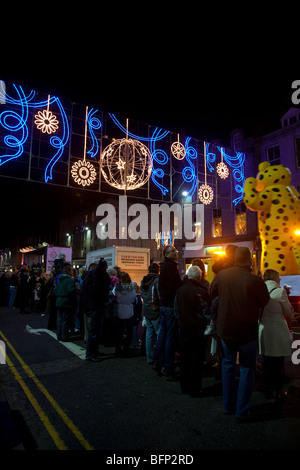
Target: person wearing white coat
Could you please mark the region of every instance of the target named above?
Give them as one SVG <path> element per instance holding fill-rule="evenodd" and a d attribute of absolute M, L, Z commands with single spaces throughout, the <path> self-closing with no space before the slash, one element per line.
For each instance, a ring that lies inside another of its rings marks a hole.
<path fill-rule="evenodd" d="M 274 396 L 277 400 L 286 395 L 282 393 L 283 381 L 284 358 L 291 355 L 291 340 L 288 326 L 284 316 L 289 317 L 293 316 L 293 309 L 288 299 L 287 293 L 285 289 L 280 287 L 280 280 L 279 273 L 275 270 L 271 269 L 267 269 L 264 273 L 263 277 L 268 289 L 270 296 L 270 300 L 263 310 L 260 322 L 263 326 L 259 340 L 260 352 L 263 356 L 263 375 L 264 389 L 266 398 L 271 398 Z"/>

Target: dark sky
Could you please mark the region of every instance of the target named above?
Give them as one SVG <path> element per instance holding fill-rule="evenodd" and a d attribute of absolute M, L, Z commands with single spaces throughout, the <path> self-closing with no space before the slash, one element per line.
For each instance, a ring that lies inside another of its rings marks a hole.
<path fill-rule="evenodd" d="M 0 79 L 24 85 L 30 88 L 111 112 L 177 132 L 184 130 L 186 135 L 205 140 L 220 139 L 224 146 L 229 145 L 229 133 L 237 127 L 248 128 L 254 131 L 259 127 L 264 133 L 280 127 L 280 118 L 291 106 L 291 84 L 298 76 L 286 74 L 275 75 L 273 68 L 257 66 L 253 63 L 234 64 L 227 60 L 224 65 L 215 60 L 208 62 L 193 59 L 193 64 L 182 55 L 162 55 L 159 62 L 156 56 L 152 62 L 149 56 L 124 54 L 120 56 L 116 53 L 102 52 L 100 61 L 88 61 L 89 57 L 80 53 L 68 56 L 62 61 L 39 58 L 33 55 L 28 55 L 17 63 L 10 60 L 1 60 Z M 13 179 L 9 183 L 9 199 L 7 185 L 0 180 L 0 191 L 2 214 L 7 222 L 5 233 L 0 232 L 0 248 L 15 229 L 26 231 L 25 225 L 37 219 L 32 209 L 26 218 L 20 207 L 19 194 L 15 195 Z M 48 201 L 45 186 L 27 183 L 25 194 L 32 202 L 32 191 L 38 207 L 37 192 L 46 193 L 41 199 Z"/>

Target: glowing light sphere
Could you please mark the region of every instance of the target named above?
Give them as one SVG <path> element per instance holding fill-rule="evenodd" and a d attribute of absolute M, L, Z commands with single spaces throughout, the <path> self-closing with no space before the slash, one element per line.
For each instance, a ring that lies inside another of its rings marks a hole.
<path fill-rule="evenodd" d="M 199 199 L 202 203 L 207 205 L 211 203 L 214 195 L 213 190 L 210 186 L 206 184 L 202 184 L 199 189 L 198 193 Z"/>
<path fill-rule="evenodd" d="M 45 133 L 51 134 L 57 131 L 59 122 L 56 117 L 51 111 L 47 110 L 42 110 L 44 111 L 39 111 L 35 116 L 35 121 L 34 121 L 38 129 Z"/>
<path fill-rule="evenodd" d="M 176 142 L 174 142 L 171 147 L 171 152 L 174 157 L 179 160 L 181 160 L 185 158 L 186 153 L 184 145 L 178 141 Z"/>
<path fill-rule="evenodd" d="M 71 170 L 71 174 L 74 180 L 78 185 L 82 185 L 83 187 L 91 185 L 95 180 L 96 178 L 96 171 L 93 165 L 89 162 L 85 160 L 78 160 L 80 161 L 74 163 Z"/>
<path fill-rule="evenodd" d="M 217 172 L 220 178 L 225 179 L 229 176 L 229 172 L 228 168 L 226 164 L 222 162 L 220 162 L 217 166 Z"/>
<path fill-rule="evenodd" d="M 118 189 L 134 190 L 142 186 L 147 182 L 151 175 L 152 169 L 152 157 L 148 148 L 138 140 L 125 138 L 113 141 L 112 143 L 105 148 L 101 156 L 101 170 L 106 182 L 112 186 Z"/>

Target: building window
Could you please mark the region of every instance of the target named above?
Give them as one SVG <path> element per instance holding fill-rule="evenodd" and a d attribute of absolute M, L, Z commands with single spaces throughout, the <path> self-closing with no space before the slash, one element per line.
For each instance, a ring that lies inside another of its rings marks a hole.
<path fill-rule="evenodd" d="M 280 147 L 281 146 L 277 145 L 267 149 L 267 159 L 270 163 L 272 165 L 279 165 L 280 163 Z"/>
<path fill-rule="evenodd" d="M 216 237 L 222 236 L 222 220 L 221 209 L 213 209 L 213 236 Z"/>
<path fill-rule="evenodd" d="M 300 167 L 300 137 L 296 138 L 295 139 L 295 151 L 296 167 L 300 168 L 298 167 Z"/>
<path fill-rule="evenodd" d="M 237 205 L 235 211 L 236 211 L 235 216 L 235 230 L 237 235 L 239 235 L 247 233 L 247 229 L 246 212 L 246 207 L 244 203 L 242 203 Z"/>

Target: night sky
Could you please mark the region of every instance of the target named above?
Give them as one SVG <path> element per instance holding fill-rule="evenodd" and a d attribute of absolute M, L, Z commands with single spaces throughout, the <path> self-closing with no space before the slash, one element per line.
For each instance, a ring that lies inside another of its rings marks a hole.
<path fill-rule="evenodd" d="M 291 84 L 298 76 L 281 74 L 265 73 L 259 67 L 257 74 L 252 66 L 252 76 L 246 63 L 235 66 L 231 63 L 225 67 L 214 61 L 208 65 L 195 60 L 192 64 L 177 56 L 176 61 L 171 57 L 161 57 L 161 63 L 152 63 L 142 56 L 139 61 L 126 55 L 119 58 L 112 54 L 103 58 L 98 68 L 93 67 L 86 59 L 79 59 L 76 55 L 63 62 L 40 61 L 33 57 L 28 57 L 16 65 L 13 61 L 1 62 L 0 79 L 19 84 L 36 90 L 90 106 L 170 130 L 204 140 L 220 139 L 224 146 L 229 145 L 229 133 L 236 128 L 245 128 L 252 132 L 266 133 L 280 127 L 280 117 L 292 106 L 291 97 L 292 93 Z M 46 213 L 53 224 L 59 211 L 59 203 L 64 193 L 59 187 L 50 191 L 46 184 L 28 183 L 20 184 L 0 178 L 1 219 L 6 221 L 0 232 L 0 249 L 4 247 L 16 231 L 27 234 L 29 225 L 40 225 Z"/>

